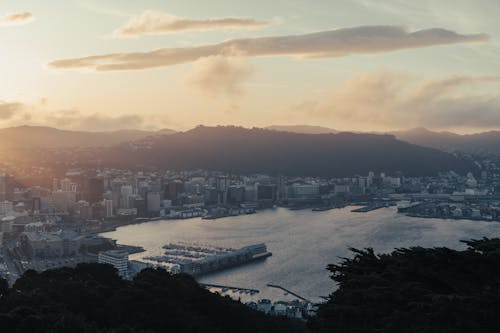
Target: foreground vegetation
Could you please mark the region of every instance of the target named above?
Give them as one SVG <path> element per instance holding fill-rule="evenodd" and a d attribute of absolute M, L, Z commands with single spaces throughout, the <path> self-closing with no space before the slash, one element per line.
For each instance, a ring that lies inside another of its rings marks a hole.
<path fill-rule="evenodd" d="M 351 259 L 344 259 L 340 264 L 328 266 L 332 279 L 338 283 L 338 289 L 329 296 L 324 304 L 320 306 L 317 317 L 310 321 L 309 325 L 312 330 L 322 332 L 420 332 L 500 332 L 500 239 L 486 239 L 466 241 L 468 248 L 462 251 L 440 248 L 427 249 L 419 247 L 407 249 L 397 249 L 390 254 L 376 255 L 372 249 L 359 250 L 353 249 L 355 256 Z"/>
<path fill-rule="evenodd" d="M 4 280 L 0 280 L 0 327 L 2 332 L 220 332 L 352 332 L 358 333 L 393 332 L 500 332 L 500 239 L 466 240 L 467 249 L 461 251 L 444 248 L 422 248 L 396 249 L 393 253 L 377 255 L 372 249 L 353 250 L 354 256 L 337 264 L 328 266 L 332 279 L 338 283 L 338 288 L 319 307 L 318 315 L 305 324 L 295 320 L 273 317 L 255 311 L 234 300 L 208 292 L 187 275 L 171 275 L 164 270 L 145 269 L 132 281 L 123 281 L 111 266 L 95 264 L 82 264 L 74 268 L 63 268 L 39 273 L 29 270 L 10 289 Z"/>
<path fill-rule="evenodd" d="M 272 317 L 253 310 L 236 301 L 211 293 L 198 285 L 194 279 L 186 275 L 171 275 L 164 270 L 145 269 L 131 282 L 122 280 L 111 266 L 95 264 L 81 264 L 74 268 L 64 268 L 42 272 L 28 271 L 9 289 L 2 283 L 0 306 L 0 332 L 69 332 L 73 333 L 84 332 L 257 332 L 298 332 L 304 329 L 303 323 L 282 318 Z"/>

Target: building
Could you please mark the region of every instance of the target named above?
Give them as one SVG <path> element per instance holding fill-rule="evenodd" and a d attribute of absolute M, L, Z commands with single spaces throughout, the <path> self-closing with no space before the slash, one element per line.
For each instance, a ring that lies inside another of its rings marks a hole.
<path fill-rule="evenodd" d="M 71 184 L 72 184 L 70 179 L 66 178 L 62 180 L 61 179 L 60 185 L 61 183 L 60 189 L 65 192 L 70 192 L 71 190 Z"/>
<path fill-rule="evenodd" d="M 105 216 L 107 218 L 109 218 L 113 216 L 113 200 L 105 199 L 104 198 L 104 202 Z"/>
<path fill-rule="evenodd" d="M 13 203 L 9 201 L 0 201 L 0 215 L 7 215 L 12 214 L 13 210 Z"/>
<path fill-rule="evenodd" d="M 4 201 L 5 200 L 12 200 L 13 198 L 13 180 L 11 176 L 7 174 L 0 174 L 0 200 Z"/>
<path fill-rule="evenodd" d="M 98 257 L 98 263 L 105 264 L 109 264 L 113 266 L 118 270 L 118 274 L 122 277 L 127 277 L 128 273 L 128 257 L 129 255 L 127 251 L 117 250 L 110 250 L 106 251 L 99 252 Z"/>
<path fill-rule="evenodd" d="M 161 202 L 160 193 L 156 192 L 148 192 L 146 198 L 147 213 L 151 213 L 156 214 L 160 212 L 160 208 Z"/>
<path fill-rule="evenodd" d="M 99 178 L 91 178 L 88 180 L 87 189 L 87 201 L 91 204 L 101 201 L 104 190 L 104 183 L 103 179 Z"/>
<path fill-rule="evenodd" d="M 120 208 L 131 209 L 129 208 L 134 208 L 131 204 L 131 202 L 135 199 L 130 200 L 133 194 L 133 187 L 130 185 L 122 185 L 120 189 Z"/>

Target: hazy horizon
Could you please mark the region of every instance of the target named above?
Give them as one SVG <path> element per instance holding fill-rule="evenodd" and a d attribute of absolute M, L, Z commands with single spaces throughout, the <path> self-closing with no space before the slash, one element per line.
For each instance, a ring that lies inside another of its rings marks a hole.
<path fill-rule="evenodd" d="M 390 134 L 398 132 L 425 131 L 436 133 L 446 133 L 462 135 L 468 135 L 481 134 L 489 132 L 499 132 L 500 129 L 488 129 L 472 131 L 463 131 L 434 129 L 421 126 L 395 129 L 389 129 L 384 131 L 368 130 L 341 130 L 321 125 L 299 124 L 273 124 L 261 126 L 247 126 L 231 124 L 212 124 L 214 125 L 199 124 L 186 128 L 169 128 L 165 127 L 157 128 L 133 128 L 133 127 L 101 129 L 81 129 L 67 128 L 42 124 L 22 124 L 10 126 L 0 127 L 1 130 L 26 127 L 35 128 L 48 128 L 62 131 L 79 132 L 91 132 L 106 133 L 115 132 L 138 131 L 151 132 L 172 131 L 172 133 L 177 133 L 190 131 L 200 127 L 239 127 L 245 129 L 253 129 L 253 128 L 293 132 L 305 134 L 326 134 L 326 132 L 317 133 L 313 132 L 301 131 L 300 128 L 307 128 L 316 129 L 331 130 L 330 134 L 343 133 L 376 134 Z"/>

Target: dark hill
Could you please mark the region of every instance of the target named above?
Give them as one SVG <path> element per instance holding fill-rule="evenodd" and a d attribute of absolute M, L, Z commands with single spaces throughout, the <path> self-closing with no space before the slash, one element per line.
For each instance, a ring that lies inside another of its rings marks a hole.
<path fill-rule="evenodd" d="M 359 134 L 349 133 L 327 134 L 302 134 L 260 129 L 246 129 L 238 127 L 208 127 L 200 126 L 192 130 L 167 136 L 160 136 L 132 145 L 123 145 L 106 150 L 101 158 L 105 163 L 117 166 L 156 166 L 162 168 L 176 170 L 202 169 L 244 173 L 252 173 L 259 172 L 273 174 L 320 176 L 349 176 L 357 174 L 366 174 L 370 171 L 391 173 L 400 171 L 407 175 L 433 175 L 438 172 L 452 170 L 461 173 L 475 170 L 470 162 L 463 161 L 450 154 L 433 149 L 418 146 L 397 140 L 391 135 Z"/>

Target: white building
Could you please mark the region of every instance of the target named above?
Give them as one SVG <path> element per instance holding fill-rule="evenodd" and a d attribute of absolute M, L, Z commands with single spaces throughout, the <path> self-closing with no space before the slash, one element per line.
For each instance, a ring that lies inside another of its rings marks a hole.
<path fill-rule="evenodd" d="M 98 263 L 109 264 L 113 266 L 118 270 L 118 274 L 122 277 L 127 277 L 128 269 L 128 257 L 129 255 L 127 251 L 117 250 L 109 250 L 105 251 L 99 252 L 98 257 Z"/>

